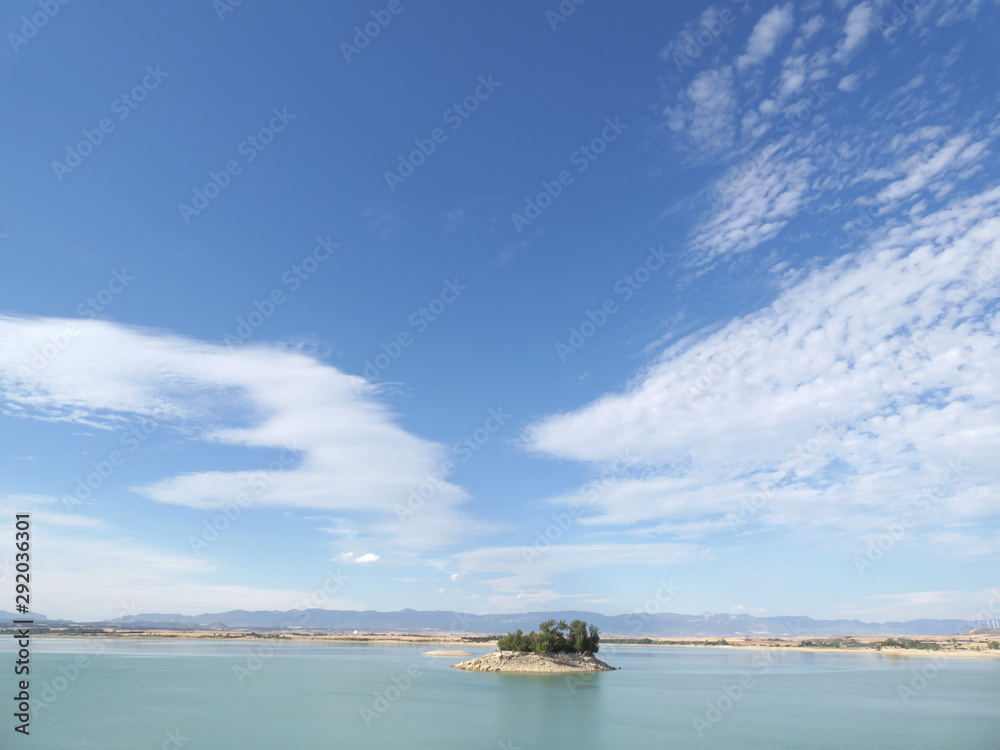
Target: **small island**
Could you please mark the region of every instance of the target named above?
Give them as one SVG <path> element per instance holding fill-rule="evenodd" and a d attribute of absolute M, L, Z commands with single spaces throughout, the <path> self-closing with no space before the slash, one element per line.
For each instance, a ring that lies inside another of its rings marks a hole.
<path fill-rule="evenodd" d="M 597 627 L 575 619 L 570 625 L 563 621 L 548 620 L 540 624 L 539 631 L 525 634 L 519 629 L 498 639 L 497 643 L 498 651 L 453 666 L 460 669 L 471 671 L 547 673 L 554 672 L 611 671 L 617 669 L 594 657 L 599 648 L 600 638 Z"/>

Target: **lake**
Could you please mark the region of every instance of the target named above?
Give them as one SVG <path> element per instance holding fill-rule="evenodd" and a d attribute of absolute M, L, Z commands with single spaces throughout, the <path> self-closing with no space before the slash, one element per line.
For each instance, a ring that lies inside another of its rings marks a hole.
<path fill-rule="evenodd" d="M 32 641 L 31 692 L 35 706 L 29 738 L 14 734 L 10 692 L 0 732 L 0 746 L 58 750 L 258 750 L 330 748 L 497 750 L 617 748 L 918 749 L 1000 749 L 1000 660 L 895 655 L 680 648 L 606 647 L 599 655 L 621 671 L 579 675 L 536 675 L 463 672 L 449 666 L 470 657 L 427 657 L 420 652 L 446 646 L 322 645 L 281 641 L 186 642 L 170 640 L 38 639 Z M 0 661 L 5 687 L 13 684 L 13 638 L 0 639 Z M 466 648 L 476 657 L 491 649 Z"/>

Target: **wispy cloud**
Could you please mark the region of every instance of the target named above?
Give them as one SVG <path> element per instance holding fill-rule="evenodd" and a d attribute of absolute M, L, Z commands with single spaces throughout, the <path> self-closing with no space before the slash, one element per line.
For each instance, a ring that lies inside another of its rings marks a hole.
<path fill-rule="evenodd" d="M 292 507 L 355 512 L 378 524 L 402 547 L 434 546 L 471 529 L 457 507 L 469 497 L 460 487 L 444 480 L 417 518 L 405 526 L 398 523 L 393 508 L 443 462 L 445 447 L 410 434 L 396 425 L 393 415 L 379 400 L 377 391 L 360 377 L 346 374 L 301 351 L 281 346 L 246 346 L 234 349 L 164 333 L 102 322 L 4 316 L 0 318 L 0 391 L 7 414 L 111 428 L 137 416 L 156 416 L 158 422 L 197 442 L 270 450 L 283 456 L 279 468 L 242 471 L 189 471 L 134 488 L 138 494 L 158 502 L 209 510 L 246 496 L 244 507 Z M 34 356 L 73 323 L 80 330 L 41 370 L 33 365 Z M 421 537 L 425 529 L 434 539 Z"/>
<path fill-rule="evenodd" d="M 833 58 L 841 63 L 847 61 L 856 50 L 862 45 L 874 28 L 874 12 L 872 6 L 869 2 L 863 2 L 856 5 L 850 10 L 844 26 L 842 39 L 838 44 Z"/>
<path fill-rule="evenodd" d="M 665 111 L 668 127 L 679 136 L 687 149 L 699 155 L 717 156 L 733 148 L 736 132 L 736 103 L 735 81 L 731 68 L 725 67 L 700 72 L 678 99 L 677 103 L 669 107 Z"/>
<path fill-rule="evenodd" d="M 736 61 L 737 67 L 742 69 L 761 63 L 773 54 L 781 41 L 791 30 L 793 26 L 793 12 L 791 2 L 783 5 L 776 6 L 762 16 L 755 26 L 749 38 L 745 52 Z"/>
<path fill-rule="evenodd" d="M 719 529 L 726 513 L 738 510 L 742 500 L 762 487 L 778 488 L 759 518 L 775 525 L 795 527 L 816 524 L 860 532 L 896 515 L 922 490 L 940 480 L 950 461 L 962 461 L 970 469 L 939 503 L 929 526 L 992 515 L 981 498 L 1000 489 L 1000 475 L 991 457 L 1000 449 L 1000 346 L 993 299 L 1000 288 L 1000 193 L 999 187 L 960 201 L 895 229 L 864 252 L 847 256 L 789 285 L 769 309 L 737 319 L 718 332 L 676 343 L 620 393 L 609 394 L 579 409 L 535 422 L 525 434 L 529 449 L 561 458 L 603 464 L 623 450 L 653 472 L 639 478 L 617 480 L 590 503 L 582 490 L 553 501 L 587 505 L 590 515 L 580 523 L 626 525 L 659 521 L 662 533 L 690 532 L 689 524 L 699 524 L 702 535 Z M 797 447 L 814 443 L 804 454 Z"/>

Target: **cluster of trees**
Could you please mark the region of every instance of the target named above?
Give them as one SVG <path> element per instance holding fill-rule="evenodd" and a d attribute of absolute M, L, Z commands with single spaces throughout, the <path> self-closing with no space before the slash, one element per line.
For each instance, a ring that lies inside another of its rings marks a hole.
<path fill-rule="evenodd" d="M 540 623 L 538 632 L 533 631 L 525 635 L 520 629 L 499 638 L 497 642 L 499 649 L 503 651 L 533 651 L 540 654 L 559 652 L 592 654 L 598 652 L 600 639 L 598 628 L 578 619 L 568 624 L 564 621 L 550 620 Z"/>
<path fill-rule="evenodd" d="M 862 643 L 851 637 L 848 637 L 843 639 L 839 638 L 824 639 L 808 640 L 804 640 L 799 643 L 799 647 L 821 647 L 844 648 L 863 648 L 866 644 Z"/>

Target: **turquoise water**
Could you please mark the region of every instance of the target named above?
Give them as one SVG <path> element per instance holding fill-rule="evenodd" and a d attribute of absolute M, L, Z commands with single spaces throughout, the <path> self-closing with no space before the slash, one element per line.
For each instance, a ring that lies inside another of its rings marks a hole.
<path fill-rule="evenodd" d="M 1000 747 L 1000 660 L 894 657 L 872 654 L 768 653 L 736 650 L 623 647 L 602 650 L 601 656 L 623 670 L 582 676 L 469 673 L 449 668 L 460 658 L 421 656 L 428 647 L 342 646 L 285 643 L 273 652 L 274 642 L 200 642 L 38 639 L 32 643 L 32 698 L 36 704 L 29 738 L 14 733 L 12 711 L 5 709 L 0 731 L 0 747 L 64 750 L 178 750 L 360 748 L 549 750 L 603 748 L 933 749 L 996 750 Z M 13 639 L 0 640 L 0 663 L 5 687 L 13 683 Z M 476 657 L 489 650 L 468 648 Z"/>

